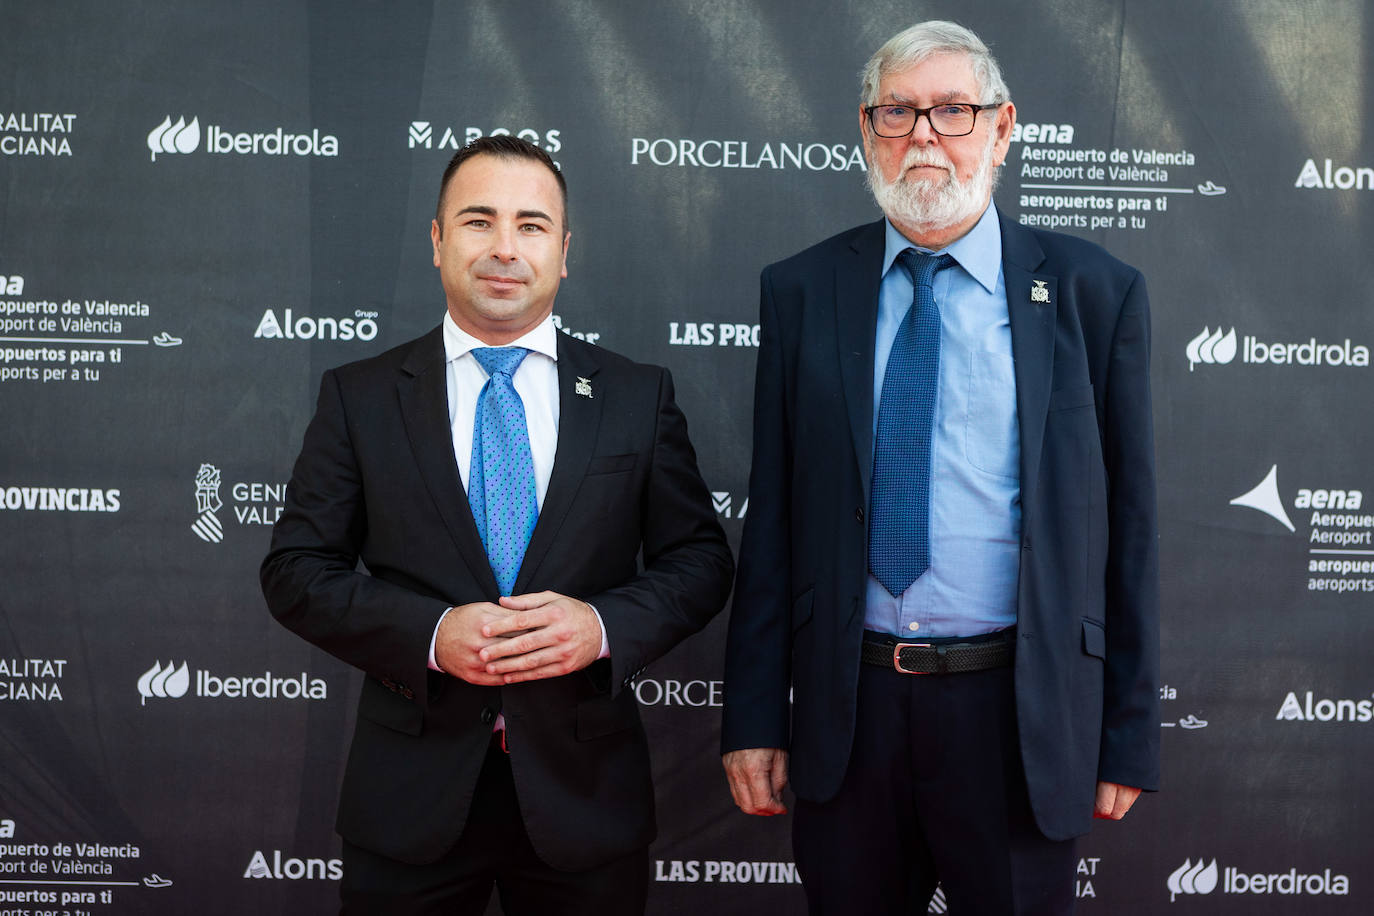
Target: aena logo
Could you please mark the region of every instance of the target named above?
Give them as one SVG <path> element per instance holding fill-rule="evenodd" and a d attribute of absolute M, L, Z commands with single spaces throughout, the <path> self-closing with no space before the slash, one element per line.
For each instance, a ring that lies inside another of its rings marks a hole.
<path fill-rule="evenodd" d="M 164 121 L 152 130 L 147 137 L 147 145 L 151 153 L 151 158 L 155 163 L 157 154 L 191 153 L 198 148 L 201 138 L 201 131 L 197 115 L 188 126 L 183 117 L 179 117 L 174 124 L 168 115 Z"/>
<path fill-rule="evenodd" d="M 1295 532 L 1295 527 L 1285 511 L 1277 486 L 1277 465 L 1273 465 L 1264 479 L 1250 491 L 1231 500 L 1228 504 L 1252 508 L 1267 514 L 1279 522 L 1291 532 Z"/>
<path fill-rule="evenodd" d="M 137 680 L 137 688 L 142 698 L 141 705 L 145 705 L 149 697 L 169 698 L 180 698 L 186 694 L 190 685 L 189 673 L 187 664 L 184 660 L 180 668 L 176 668 L 174 662 L 170 661 L 165 668 L 157 662 Z"/>
<path fill-rule="evenodd" d="M 1173 903 L 1178 894 L 1210 894 L 1215 888 L 1218 882 L 1218 870 L 1215 858 L 1204 867 L 1204 860 L 1200 859 L 1195 865 L 1189 860 L 1169 875 L 1166 883 L 1170 894 L 1170 902 Z"/>
<path fill-rule="evenodd" d="M 1192 372 L 1198 362 L 1210 364 L 1229 364 L 1234 358 L 1237 351 L 1236 333 L 1233 326 L 1224 336 L 1219 325 L 1215 332 L 1204 326 L 1202 333 L 1187 343 L 1186 354 Z"/>
<path fill-rule="evenodd" d="M 1291 532 L 1295 532 L 1295 527 L 1284 508 L 1277 484 L 1277 466 L 1273 465 L 1263 480 L 1248 492 L 1229 501 L 1231 505 L 1236 505 L 1255 509 L 1272 517 Z M 1355 489 L 1299 488 L 1294 503 L 1295 508 L 1323 510 L 1359 510 L 1363 504 L 1363 492 Z M 1363 534 L 1357 533 L 1339 541 L 1325 540 L 1320 542 L 1365 543 Z M 1319 522 L 1314 514 L 1314 526 Z"/>

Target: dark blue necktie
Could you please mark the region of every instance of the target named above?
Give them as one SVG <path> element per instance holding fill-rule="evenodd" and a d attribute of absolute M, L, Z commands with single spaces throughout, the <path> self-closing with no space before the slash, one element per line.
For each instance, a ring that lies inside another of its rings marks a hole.
<path fill-rule="evenodd" d="M 894 596 L 900 596 L 930 565 L 929 523 L 930 507 L 932 433 L 939 374 L 940 318 L 932 287 L 936 272 L 954 263 L 950 255 L 927 255 L 908 248 L 897 257 L 914 284 L 913 303 L 900 325 L 887 362 L 879 404 L 869 520 L 869 567 L 875 578 Z"/>
<path fill-rule="evenodd" d="M 514 387 L 512 376 L 529 351 L 523 348 L 476 348 L 471 352 L 490 376 L 477 397 L 468 493 L 473 516 L 502 596 L 511 593 L 537 519 L 538 509 L 531 451 L 523 403 Z"/>

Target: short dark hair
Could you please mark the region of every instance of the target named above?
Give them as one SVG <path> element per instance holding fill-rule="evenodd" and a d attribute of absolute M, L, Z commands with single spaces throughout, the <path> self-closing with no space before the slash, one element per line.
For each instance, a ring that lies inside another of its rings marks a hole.
<path fill-rule="evenodd" d="M 554 175 L 560 191 L 563 207 L 563 228 L 565 232 L 569 229 L 568 198 L 566 181 L 558 167 L 543 149 L 532 143 L 516 136 L 503 134 L 480 137 L 466 144 L 454 154 L 443 173 L 436 210 L 436 218 L 442 235 L 443 221 L 442 209 L 447 187 L 452 177 L 465 161 L 479 155 L 491 155 L 505 159 L 527 159 L 541 163 Z"/>

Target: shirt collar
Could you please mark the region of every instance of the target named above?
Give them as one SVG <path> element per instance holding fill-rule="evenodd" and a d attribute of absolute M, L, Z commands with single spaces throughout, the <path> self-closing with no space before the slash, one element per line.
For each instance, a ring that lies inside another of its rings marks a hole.
<path fill-rule="evenodd" d="M 990 203 L 971 230 L 939 253 L 949 253 L 962 268 L 990 293 L 995 292 L 998 275 L 1001 269 L 1002 249 L 996 207 Z M 885 217 L 885 249 L 882 271 L 884 277 L 900 253 L 907 248 L 914 247 L 925 253 L 934 253 L 911 242 Z"/>
<path fill-rule="evenodd" d="M 553 324 L 551 314 L 534 328 L 506 346 L 521 347 L 544 355 L 557 362 L 557 331 Z M 462 357 L 474 349 L 491 346 L 459 328 L 449 313 L 445 312 L 443 323 L 443 337 L 446 363 Z"/>

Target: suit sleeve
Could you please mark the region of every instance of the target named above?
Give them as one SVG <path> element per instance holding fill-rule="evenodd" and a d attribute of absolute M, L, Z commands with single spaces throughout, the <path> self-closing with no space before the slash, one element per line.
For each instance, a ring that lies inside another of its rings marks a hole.
<path fill-rule="evenodd" d="M 610 647 L 612 692 L 628 687 L 645 666 L 706 625 L 723 606 L 729 594 L 734 570 L 733 558 L 711 502 L 709 492 L 699 473 L 685 418 L 675 402 L 671 374 L 663 368 L 659 381 L 651 464 L 640 504 L 642 571 L 624 584 L 584 598 L 601 613 Z"/>
<path fill-rule="evenodd" d="M 1159 788 L 1159 569 L 1152 414 L 1149 377 L 1150 321 L 1145 281 L 1138 273 L 1127 293 L 1113 336 L 1105 407 L 1104 458 L 1107 467 L 1109 535 L 1106 588 L 1106 619 L 1107 649 L 1099 779 L 1149 790 Z"/>
<path fill-rule="evenodd" d="M 790 503 L 791 459 L 782 346 L 770 270 L 761 277 L 760 344 L 755 381 L 753 451 L 749 490 L 750 500 L 741 548 L 739 573 L 731 613 L 726 653 L 722 752 L 754 747 L 789 748 L 790 610 L 787 601 L 791 579 Z"/>
<path fill-rule="evenodd" d="M 358 557 L 368 529 L 361 474 L 355 455 L 338 377 L 332 370 L 323 377 L 315 416 L 309 425 L 287 491 L 285 507 L 274 528 L 269 552 L 261 565 L 260 578 L 270 611 L 281 623 L 311 643 L 388 684 L 423 705 L 427 699 L 427 656 L 434 628 L 449 604 L 358 571 Z"/>

